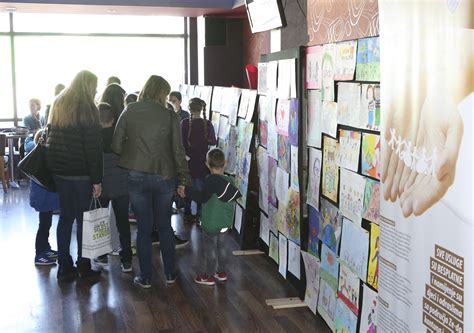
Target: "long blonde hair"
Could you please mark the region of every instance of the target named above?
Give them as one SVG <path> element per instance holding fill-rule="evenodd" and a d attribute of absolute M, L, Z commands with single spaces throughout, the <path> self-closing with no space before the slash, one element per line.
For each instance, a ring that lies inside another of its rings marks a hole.
<path fill-rule="evenodd" d="M 155 75 L 151 75 L 147 81 L 139 94 L 138 101 L 152 100 L 166 107 L 166 101 L 167 97 L 171 90 L 171 88 L 169 84 L 163 77 Z"/>
<path fill-rule="evenodd" d="M 60 127 L 71 127 L 81 125 L 92 125 L 99 124 L 99 113 L 94 101 L 94 97 L 96 93 L 97 83 L 97 76 L 90 71 L 84 70 L 76 74 L 69 87 L 65 88 L 56 98 L 52 106 L 48 121 L 48 124 Z"/>

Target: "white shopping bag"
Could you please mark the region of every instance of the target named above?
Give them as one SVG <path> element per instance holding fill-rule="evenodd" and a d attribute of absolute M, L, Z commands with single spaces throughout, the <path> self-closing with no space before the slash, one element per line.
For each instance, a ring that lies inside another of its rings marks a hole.
<path fill-rule="evenodd" d="M 100 207 L 83 213 L 83 224 L 82 247 L 82 257 L 89 258 L 95 258 L 108 253 L 112 251 L 111 237 L 110 218 L 109 209 Z"/>
<path fill-rule="evenodd" d="M 109 207 L 110 222 L 111 236 L 111 246 L 113 250 L 117 249 L 121 246 L 120 241 L 118 229 L 117 230 L 116 218 L 112 204 L 110 202 Z"/>

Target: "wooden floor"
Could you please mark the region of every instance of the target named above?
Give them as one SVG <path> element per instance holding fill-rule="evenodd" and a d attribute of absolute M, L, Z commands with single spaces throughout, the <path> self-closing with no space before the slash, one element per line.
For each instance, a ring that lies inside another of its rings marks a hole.
<path fill-rule="evenodd" d="M 152 289 L 144 290 L 133 285 L 133 274 L 121 272 L 119 258 L 109 256 L 109 266 L 104 268 L 101 280 L 95 284 L 79 281 L 59 286 L 56 280 L 57 267 L 38 267 L 34 265 L 34 242 L 37 225 L 37 214 L 29 207 L 27 186 L 23 184 L 21 189 L 10 189 L 7 194 L 0 194 L 0 258 L 2 267 L 0 277 L 0 332 L 211 332 L 330 332 L 320 316 L 314 316 L 308 308 L 275 310 L 265 305 L 265 299 L 295 296 L 297 292 L 278 273 L 276 264 L 266 256 L 230 256 L 228 267 L 229 280 L 224 284 L 212 287 L 198 285 L 193 282 L 193 278 L 200 270 L 200 229 L 196 226 L 183 226 L 180 216 L 175 216 L 172 221 L 178 228 L 178 233 L 193 240 L 191 245 L 177 252 L 178 279 L 175 285 L 166 286 L 159 256 L 159 247 L 154 248 L 154 273 Z M 55 230 L 58 219 L 55 215 L 49 243 L 56 249 L 56 239 Z M 237 249 L 237 243 L 229 235 L 228 252 Z M 138 272 L 138 258 L 133 259 L 134 272 Z M 71 246 L 75 254 L 76 243 Z M 134 227 L 132 237 L 136 237 Z"/>

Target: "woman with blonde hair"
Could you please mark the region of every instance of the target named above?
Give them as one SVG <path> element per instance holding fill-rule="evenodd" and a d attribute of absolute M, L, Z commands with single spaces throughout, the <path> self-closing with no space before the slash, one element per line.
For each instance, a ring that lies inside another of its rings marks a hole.
<path fill-rule="evenodd" d="M 184 185 L 188 185 L 190 180 L 183 146 L 181 142 L 179 116 L 173 111 L 167 109 L 167 97 L 171 90 L 168 82 L 160 76 L 152 75 L 147 81 L 140 93 L 136 103 L 129 104 L 118 120 L 114 135 L 112 148 L 120 157 L 119 166 L 129 170 L 128 179 L 128 187 L 131 204 L 137 220 L 137 249 L 141 273 L 133 281 L 142 288 L 150 288 L 152 271 L 152 244 L 151 235 L 154 225 L 158 226 L 161 250 L 167 283 L 174 283 L 176 279 L 175 264 L 175 239 L 173 230 L 171 226 L 171 212 L 172 198 L 178 184 L 178 193 L 184 195 Z"/>
<path fill-rule="evenodd" d="M 51 109 L 48 122 L 47 155 L 47 163 L 53 175 L 59 196 L 60 206 L 60 216 L 57 229 L 58 257 L 59 267 L 57 277 L 59 281 L 70 281 L 77 275 L 81 278 L 100 276 L 100 271 L 92 270 L 90 260 L 82 257 L 82 230 L 83 212 L 89 210 L 92 196 L 100 197 L 103 170 L 102 141 L 101 129 L 98 110 L 94 102 L 97 85 L 97 78 L 93 73 L 84 70 L 78 73 L 69 86 L 56 98 Z M 77 236 L 78 254 L 75 268 L 69 250 L 74 219 L 77 223 Z"/>

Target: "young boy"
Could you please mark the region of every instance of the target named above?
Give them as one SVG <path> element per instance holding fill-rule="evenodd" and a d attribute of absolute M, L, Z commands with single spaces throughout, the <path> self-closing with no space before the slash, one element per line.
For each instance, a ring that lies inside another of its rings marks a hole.
<path fill-rule="evenodd" d="M 100 198 L 101 207 L 107 207 L 111 201 L 113 207 L 116 219 L 116 223 L 119 234 L 121 249 L 120 255 L 122 272 L 132 272 L 132 260 L 131 237 L 130 227 L 128 219 L 128 202 L 127 171 L 116 166 L 120 157 L 111 151 L 111 145 L 114 129 L 113 125 L 115 120 L 113 114 L 110 104 L 101 102 L 98 106 L 102 128 L 104 165 L 104 173 L 102 183 L 102 194 Z M 108 263 L 107 255 L 94 259 L 94 263 L 104 266 Z"/>
<path fill-rule="evenodd" d="M 186 187 L 186 196 L 188 196 L 193 200 L 202 204 L 201 218 L 203 231 L 203 237 L 204 259 L 206 272 L 196 277 L 195 282 L 199 284 L 210 285 L 215 285 L 216 280 L 222 282 L 227 280 L 227 275 L 225 271 L 225 258 L 226 254 L 221 244 L 224 240 L 221 230 L 232 226 L 235 202 L 241 195 L 237 188 L 233 185 L 231 179 L 224 175 L 226 163 L 225 156 L 222 150 L 218 148 L 213 148 L 207 154 L 206 164 L 212 173 L 205 178 L 202 191 L 195 191 L 190 187 Z"/>

